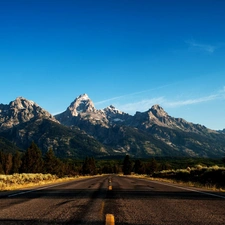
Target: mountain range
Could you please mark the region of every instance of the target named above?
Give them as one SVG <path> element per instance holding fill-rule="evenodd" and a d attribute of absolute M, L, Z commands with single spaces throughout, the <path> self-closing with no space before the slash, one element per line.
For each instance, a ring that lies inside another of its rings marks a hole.
<path fill-rule="evenodd" d="M 33 140 L 44 153 L 51 147 L 56 155 L 63 158 L 84 158 L 85 156 L 104 157 L 114 157 L 128 154 L 132 156 L 138 158 L 162 156 L 177 157 L 209 157 L 213 158 L 224 157 L 225 153 L 225 130 L 219 131 L 209 129 L 202 125 L 190 123 L 181 118 L 175 118 L 171 116 L 159 105 L 153 105 L 147 112 L 136 112 L 133 116 L 119 110 L 111 105 L 104 109 L 99 110 L 95 108 L 94 104 L 87 94 L 82 94 L 76 98 L 64 112 L 54 116 L 35 103 L 22 97 L 18 97 L 7 105 L 0 104 L 0 150 L 7 151 L 26 150 Z"/>

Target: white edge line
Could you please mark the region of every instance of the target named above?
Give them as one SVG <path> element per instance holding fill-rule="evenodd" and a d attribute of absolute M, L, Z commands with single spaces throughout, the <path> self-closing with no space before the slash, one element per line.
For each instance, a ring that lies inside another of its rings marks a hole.
<path fill-rule="evenodd" d="M 57 184 L 43 187 L 39 188 L 26 191 L 24 191 L 13 194 L 8 195 L 9 198 L 12 197 L 19 195 L 27 194 L 28 193 L 37 191 L 49 188 L 59 186 L 64 184 L 62 183 L 58 184 Z"/>
<path fill-rule="evenodd" d="M 13 197 L 18 195 L 27 194 L 28 193 L 37 191 L 53 187 L 59 186 L 65 184 L 65 182 L 57 184 L 54 185 L 46 186 L 39 188 L 25 191 L 14 193 L 16 194 L 11 194 L 6 197 L 10 197 L 8 198 Z M 71 181 L 66 181 L 69 182 Z"/>
<path fill-rule="evenodd" d="M 220 198 L 225 199 L 225 196 L 214 194 L 207 192 L 196 190 L 188 188 L 178 186 L 164 183 L 156 181 L 154 181 L 148 180 L 151 182 L 164 185 L 167 186 L 168 186 L 176 188 L 190 191 L 203 194 L 206 195 L 207 195 Z"/>

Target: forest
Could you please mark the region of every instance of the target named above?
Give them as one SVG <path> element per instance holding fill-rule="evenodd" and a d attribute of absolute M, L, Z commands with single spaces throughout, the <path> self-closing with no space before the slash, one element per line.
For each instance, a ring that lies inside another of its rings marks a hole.
<path fill-rule="evenodd" d="M 42 152 L 34 142 L 32 142 L 28 149 L 22 153 L 18 151 L 14 154 L 10 153 L 5 153 L 2 149 L 0 152 L 0 174 L 4 175 L 21 174 L 50 174 L 60 178 L 65 177 L 69 177 L 85 175 L 117 174 L 130 175 L 142 175 L 154 178 L 172 180 L 178 182 L 194 183 L 200 186 L 214 186 L 217 188 L 225 188 L 225 158 L 221 159 L 197 158 L 154 158 L 136 159 L 126 155 L 118 159 L 113 158 L 109 159 L 95 159 L 92 157 L 87 157 L 83 159 L 61 159 L 56 157 L 53 150 L 51 148 L 42 156 Z"/>

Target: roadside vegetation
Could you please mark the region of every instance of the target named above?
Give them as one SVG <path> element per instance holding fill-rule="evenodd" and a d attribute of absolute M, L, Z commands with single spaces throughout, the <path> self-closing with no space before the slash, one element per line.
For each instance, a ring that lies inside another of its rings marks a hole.
<path fill-rule="evenodd" d="M 220 167 L 216 165 L 214 166 L 209 167 L 200 165 L 196 165 L 196 166 L 191 168 L 189 167 L 185 169 L 170 170 L 166 170 L 155 172 L 152 176 L 153 178 L 157 178 L 165 180 L 169 180 L 178 183 L 182 183 L 197 187 L 202 187 L 210 189 L 225 191 L 225 167 Z"/>
<path fill-rule="evenodd" d="M 47 174 L 35 174 L 23 173 L 21 174 L 4 175 L 0 175 L 0 190 L 12 190 L 16 188 L 29 187 L 27 186 L 38 184 L 43 184 L 57 180 L 57 178 L 55 175 Z"/>
<path fill-rule="evenodd" d="M 33 141 L 30 146 L 26 151 L 22 153 L 18 151 L 14 154 L 5 152 L 0 150 L 0 190 L 10 190 L 30 186 L 62 181 L 62 180 L 73 179 L 82 176 L 102 174 L 117 174 L 145 176 L 145 177 L 153 179 L 158 179 L 181 183 L 185 183 L 194 186 L 198 186 L 216 189 L 225 190 L 225 159 L 186 158 L 160 158 L 138 159 L 133 159 L 128 155 L 115 159 L 95 159 L 92 157 L 87 157 L 84 159 L 58 159 L 51 148 L 42 156 L 42 152 Z"/>
<path fill-rule="evenodd" d="M 225 159 L 220 160 L 212 159 L 182 158 L 184 159 L 162 159 L 158 161 L 152 158 L 149 162 L 144 162 L 140 160 L 135 160 L 133 168 L 129 172 L 123 173 L 126 174 L 143 175 L 150 179 L 154 179 L 163 181 L 183 184 L 191 186 L 199 187 L 216 190 L 225 191 Z M 129 164 L 126 163 L 128 156 L 126 156 L 124 162 L 124 167 L 130 168 Z M 219 164 L 214 164 L 217 162 Z"/>

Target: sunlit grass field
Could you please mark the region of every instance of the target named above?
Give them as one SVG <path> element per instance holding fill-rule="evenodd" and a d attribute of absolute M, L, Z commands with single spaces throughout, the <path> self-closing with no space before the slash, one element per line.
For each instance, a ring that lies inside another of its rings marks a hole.
<path fill-rule="evenodd" d="M 220 167 L 216 165 L 208 167 L 207 166 L 203 166 L 199 164 L 194 167 L 189 167 L 185 169 L 169 170 L 163 170 L 155 173 L 152 177 L 152 179 L 164 180 L 164 181 L 176 183 L 183 184 L 190 186 L 199 187 L 208 189 L 213 190 L 225 191 L 225 167 Z"/>
<path fill-rule="evenodd" d="M 220 167 L 216 165 L 207 167 L 208 166 L 203 166 L 199 164 L 193 167 L 189 167 L 185 169 L 178 169 L 164 170 L 156 172 L 150 176 L 148 175 L 137 175 L 133 174 L 134 176 L 138 177 L 176 183 L 192 186 L 199 187 L 215 190 L 225 191 L 225 167 Z M 28 187 L 41 185 L 54 183 L 72 180 L 85 177 L 87 178 L 89 176 L 82 176 L 66 177 L 60 178 L 55 175 L 50 174 L 32 173 L 23 173 L 19 174 L 5 175 L 0 175 L 0 191 L 8 191 L 17 189 L 28 188 Z"/>
<path fill-rule="evenodd" d="M 42 185 L 52 183 L 67 181 L 78 178 L 78 176 L 74 177 L 69 177 L 59 178 L 55 175 L 47 174 L 35 173 L 21 173 L 23 174 L 4 175 L 0 175 L 0 191 L 6 191 L 24 188 L 34 186 Z"/>

